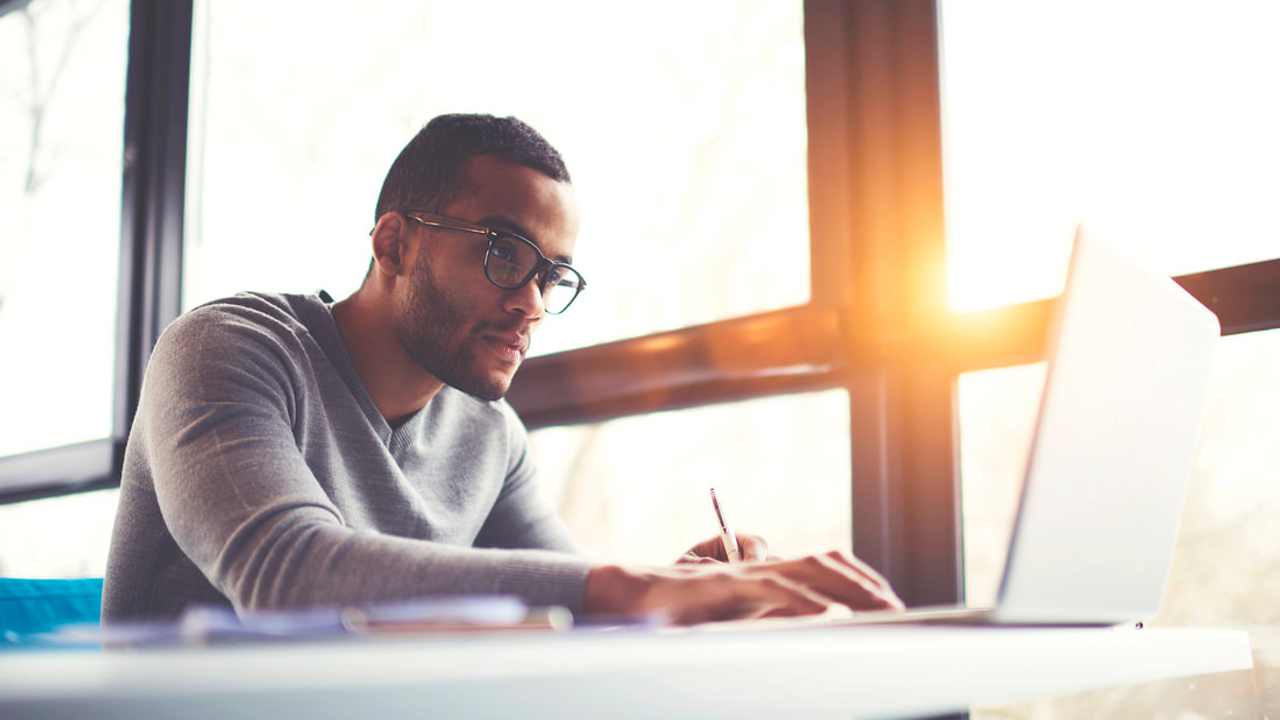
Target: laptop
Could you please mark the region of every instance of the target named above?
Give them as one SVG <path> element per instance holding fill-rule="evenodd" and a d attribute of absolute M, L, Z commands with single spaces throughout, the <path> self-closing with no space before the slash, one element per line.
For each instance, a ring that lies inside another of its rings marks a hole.
<path fill-rule="evenodd" d="M 1193 464 L 1209 379 L 1211 358 L 1221 331 L 1216 316 L 1169 278 L 1154 273 L 1081 230 L 1077 230 L 1066 288 L 1056 307 L 1049 350 L 1049 366 L 998 600 L 993 608 L 923 608 L 901 613 L 861 613 L 830 624 L 894 623 L 1103 626 L 1139 623 L 1158 612 L 1169 574 Z"/>

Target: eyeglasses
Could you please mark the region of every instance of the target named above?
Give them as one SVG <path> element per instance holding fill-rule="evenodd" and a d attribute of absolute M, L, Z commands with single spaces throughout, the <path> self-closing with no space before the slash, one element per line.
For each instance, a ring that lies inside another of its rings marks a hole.
<path fill-rule="evenodd" d="M 555 315 L 564 312 L 586 286 L 581 274 L 569 265 L 548 259 L 532 241 L 514 233 L 470 224 L 444 216 L 420 212 L 405 212 L 405 216 L 425 226 L 487 236 L 488 242 L 484 263 L 485 276 L 493 285 L 506 290 L 520 289 L 537 275 L 546 313 Z"/>

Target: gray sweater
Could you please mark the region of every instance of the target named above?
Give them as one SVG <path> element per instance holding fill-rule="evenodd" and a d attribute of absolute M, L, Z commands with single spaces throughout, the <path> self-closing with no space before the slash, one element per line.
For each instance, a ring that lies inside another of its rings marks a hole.
<path fill-rule="evenodd" d="M 124 459 L 121 492 L 104 587 L 104 621 L 173 620 L 191 603 L 230 605 L 239 611 L 399 600 L 438 594 L 513 594 L 535 605 L 558 604 L 580 611 L 588 563 L 552 507 L 538 496 L 526 432 L 506 402 L 486 402 L 446 387 L 400 427 L 390 428 L 361 383 L 329 308 L 316 296 L 243 294 L 196 308 L 164 331 L 150 361 Z"/>

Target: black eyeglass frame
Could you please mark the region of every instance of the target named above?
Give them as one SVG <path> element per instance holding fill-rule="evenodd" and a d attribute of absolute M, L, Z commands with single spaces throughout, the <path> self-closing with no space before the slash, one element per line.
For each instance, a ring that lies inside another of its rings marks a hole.
<path fill-rule="evenodd" d="M 425 226 L 486 236 L 488 240 L 484 262 L 485 278 L 493 285 L 505 290 L 515 290 L 525 286 L 536 276 L 540 275 L 539 288 L 544 297 L 547 297 L 551 275 L 543 271 L 550 269 L 565 268 L 578 278 L 574 294 L 560 310 L 552 311 L 544 308 L 547 314 L 558 315 L 568 309 L 585 288 L 587 284 L 583 275 L 569 264 L 551 260 L 545 256 L 537 245 L 530 240 L 516 233 L 473 224 L 453 218 L 423 211 L 404 211 L 402 215 Z M 517 241 L 526 245 L 536 253 L 538 260 L 530 271 L 515 285 L 505 285 L 494 279 L 489 269 L 489 264 L 494 242 L 503 239 Z M 559 282 L 559 285 L 570 287 L 568 283 Z"/>

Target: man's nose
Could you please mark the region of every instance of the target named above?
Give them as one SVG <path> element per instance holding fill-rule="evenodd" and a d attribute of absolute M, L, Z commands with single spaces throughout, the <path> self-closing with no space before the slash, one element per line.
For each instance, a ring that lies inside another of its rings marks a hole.
<path fill-rule="evenodd" d="M 541 318 L 545 313 L 545 299 L 542 293 L 542 278 L 540 273 L 535 273 L 533 277 L 521 287 L 508 291 L 506 296 L 505 309 L 509 312 L 516 312 L 527 318 Z"/>

